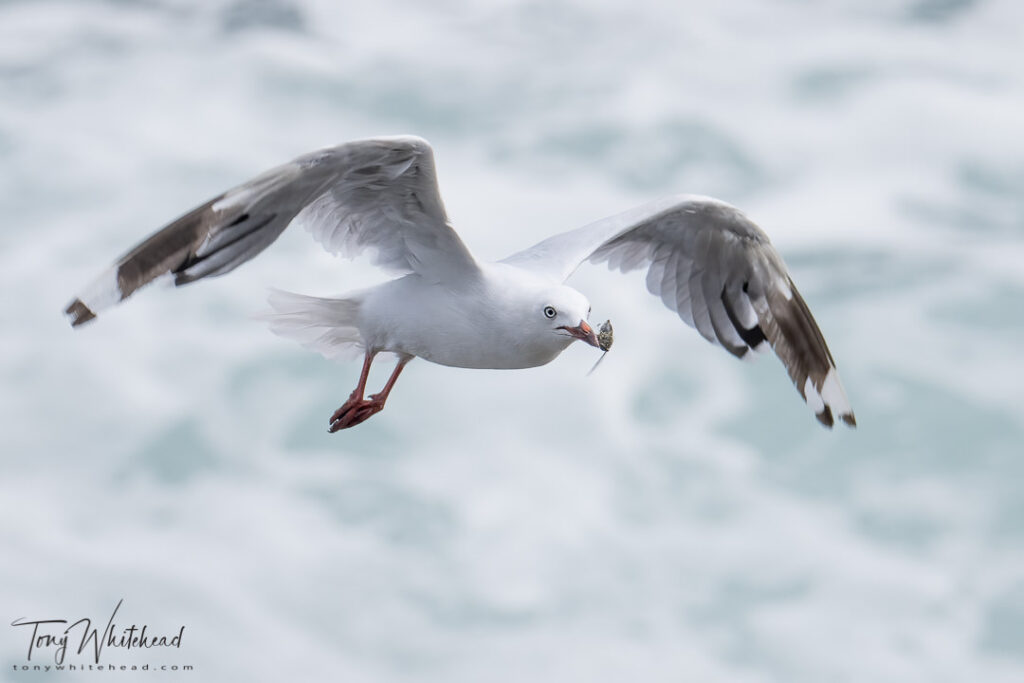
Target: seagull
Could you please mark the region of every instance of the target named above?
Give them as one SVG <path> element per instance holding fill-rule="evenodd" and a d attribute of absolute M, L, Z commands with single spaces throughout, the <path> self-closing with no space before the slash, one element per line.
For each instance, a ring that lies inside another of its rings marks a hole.
<path fill-rule="evenodd" d="M 831 428 L 837 418 L 852 428 L 857 423 L 823 335 L 767 235 L 737 208 L 708 196 L 680 195 L 662 199 L 551 237 L 495 263 L 476 259 L 450 224 L 439 192 L 432 146 L 419 136 L 396 136 L 354 141 L 306 154 L 227 191 L 181 216 L 131 249 L 87 287 L 64 309 L 73 327 L 78 327 L 159 277 L 170 276 L 177 287 L 229 272 L 266 249 L 291 223 L 302 223 L 328 252 L 350 258 L 369 251 L 372 262 L 399 275 L 395 279 L 332 299 L 272 291 L 267 316 L 272 330 L 330 358 L 362 353 L 363 364 L 356 388 L 328 420 L 330 433 L 358 425 L 382 410 L 401 372 L 413 357 L 454 368 L 517 369 L 546 365 L 577 340 L 606 350 L 588 321 L 592 307 L 585 295 L 563 283 L 586 261 L 624 272 L 646 268 L 646 289 L 704 337 L 740 359 L 769 345 L 786 368 L 793 383 L 821 424 Z M 398 360 L 381 392 L 364 396 L 372 362 L 380 353 L 392 353 Z"/>

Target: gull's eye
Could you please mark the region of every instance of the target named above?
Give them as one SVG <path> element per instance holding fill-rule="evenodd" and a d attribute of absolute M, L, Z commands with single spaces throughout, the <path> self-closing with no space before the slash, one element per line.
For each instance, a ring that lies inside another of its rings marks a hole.
<path fill-rule="evenodd" d="M 557 312 L 553 307 L 549 305 L 544 307 L 543 312 L 546 318 L 552 319 L 556 316 Z"/>

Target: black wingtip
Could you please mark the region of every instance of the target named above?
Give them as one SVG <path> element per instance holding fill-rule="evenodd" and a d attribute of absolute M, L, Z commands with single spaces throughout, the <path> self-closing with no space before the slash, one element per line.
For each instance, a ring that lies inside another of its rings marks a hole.
<path fill-rule="evenodd" d="M 816 417 L 821 424 L 830 429 L 833 427 L 834 423 L 833 415 L 830 407 L 826 405 L 821 413 L 816 413 Z"/>
<path fill-rule="evenodd" d="M 830 407 L 826 406 L 822 412 L 816 414 L 816 417 L 821 424 L 827 428 L 831 429 L 835 423 L 834 417 Z M 856 428 L 857 424 L 856 419 L 853 413 L 845 413 L 838 416 L 841 421 L 850 428 Z"/>
<path fill-rule="evenodd" d="M 77 327 L 96 318 L 96 314 L 84 304 L 81 300 L 76 298 L 63 312 L 69 317 L 72 327 Z"/>

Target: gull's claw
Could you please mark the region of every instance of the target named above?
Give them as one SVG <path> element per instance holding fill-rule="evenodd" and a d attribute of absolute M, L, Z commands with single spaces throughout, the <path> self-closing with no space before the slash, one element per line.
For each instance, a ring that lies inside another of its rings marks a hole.
<path fill-rule="evenodd" d="M 345 403 L 334 412 L 329 419 L 329 424 L 332 424 L 339 420 L 342 416 L 356 408 L 360 404 L 365 402 L 362 397 L 357 395 L 357 391 L 353 391 Z M 371 400 L 378 398 L 375 396 L 370 396 Z"/>
<path fill-rule="evenodd" d="M 403 356 L 399 361 L 381 392 L 364 399 L 363 394 L 374 352 L 368 352 L 364 360 L 364 366 L 357 386 L 343 405 L 332 414 L 329 421 L 329 432 L 332 433 L 358 425 L 383 409 L 388 396 L 404 366 L 411 360 L 413 356 Z"/>
<path fill-rule="evenodd" d="M 375 395 L 367 399 L 354 401 L 350 399 L 331 415 L 329 432 L 334 433 L 342 429 L 353 427 L 363 422 L 384 408 L 384 402 Z"/>

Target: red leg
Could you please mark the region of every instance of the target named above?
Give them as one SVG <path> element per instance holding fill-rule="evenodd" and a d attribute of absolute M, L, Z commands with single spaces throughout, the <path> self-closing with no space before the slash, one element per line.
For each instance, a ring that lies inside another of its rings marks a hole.
<path fill-rule="evenodd" d="M 357 387 L 352 391 L 347 401 L 333 413 L 328 422 L 332 424 L 339 419 L 356 405 L 362 402 L 371 365 L 376 353 L 367 351 Z"/>
<path fill-rule="evenodd" d="M 340 430 L 356 426 L 383 409 L 388 396 L 403 368 L 413 357 L 401 357 L 381 392 L 370 396 L 368 400 L 363 397 L 370 367 L 374 354 L 368 352 L 365 360 L 359 383 L 346 402 L 331 416 L 329 432 L 333 433 Z"/>
<path fill-rule="evenodd" d="M 371 365 L 376 353 L 368 351 L 365 356 L 363 365 L 357 386 L 350 395 L 348 400 L 352 402 L 357 402 L 363 400 L 366 385 Z"/>
<path fill-rule="evenodd" d="M 382 407 L 404 367 L 413 357 L 401 357 L 396 366 L 381 392 L 377 394 L 372 395 L 370 399 L 380 400 Z"/>

